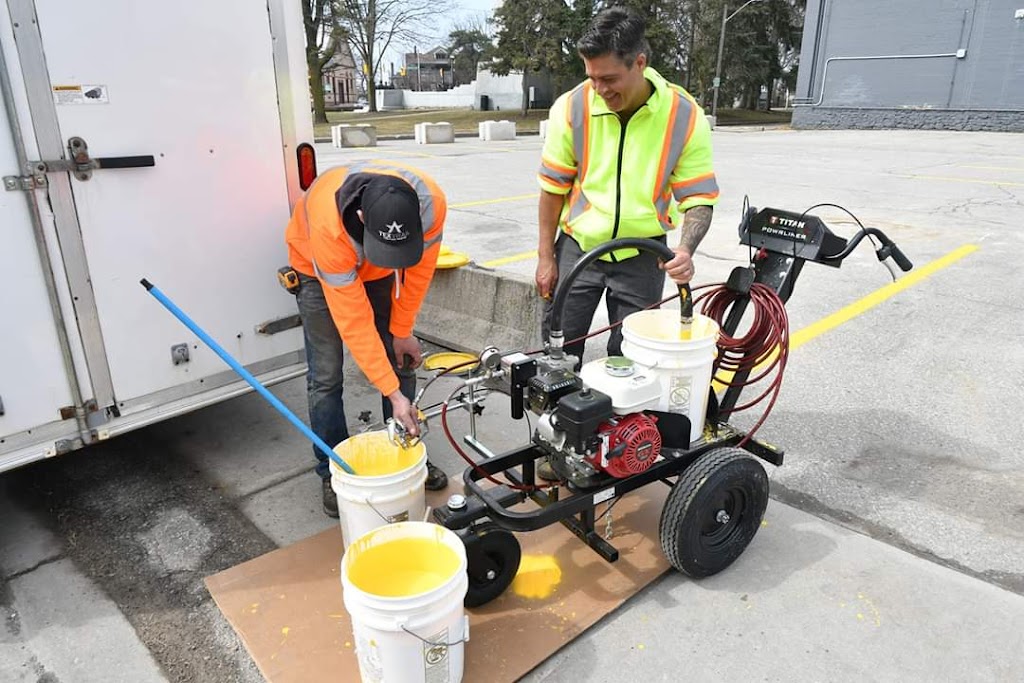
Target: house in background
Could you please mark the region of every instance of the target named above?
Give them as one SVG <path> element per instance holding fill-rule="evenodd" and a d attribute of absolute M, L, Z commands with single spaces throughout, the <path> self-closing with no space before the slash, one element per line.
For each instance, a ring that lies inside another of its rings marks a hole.
<path fill-rule="evenodd" d="M 793 123 L 794 128 L 930 128 L 938 129 L 1024 131 L 1024 0 L 834 0 L 807 0 Z"/>
<path fill-rule="evenodd" d="M 436 47 L 425 52 L 415 51 L 404 55 L 405 67 L 392 79 L 395 88 L 417 91 L 443 91 L 454 87 L 454 71 L 451 57 L 445 47 Z"/>
<path fill-rule="evenodd" d="M 337 51 L 324 68 L 323 75 L 325 106 L 328 110 L 351 109 L 355 107 L 360 95 L 358 72 L 355 61 L 348 45 L 342 42 Z"/>

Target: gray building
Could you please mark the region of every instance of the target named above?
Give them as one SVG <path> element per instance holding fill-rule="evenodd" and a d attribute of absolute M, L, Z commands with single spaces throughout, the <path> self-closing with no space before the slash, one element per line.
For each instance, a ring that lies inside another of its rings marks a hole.
<path fill-rule="evenodd" d="M 808 0 L 792 125 L 802 128 L 934 128 L 939 129 L 1024 131 L 1024 0 Z"/>

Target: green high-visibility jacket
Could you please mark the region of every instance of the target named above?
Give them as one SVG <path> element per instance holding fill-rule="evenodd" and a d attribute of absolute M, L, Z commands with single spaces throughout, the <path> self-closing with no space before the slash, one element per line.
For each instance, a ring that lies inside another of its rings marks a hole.
<path fill-rule="evenodd" d="M 718 198 L 718 186 L 713 169 L 710 127 L 701 108 L 683 88 L 670 83 L 650 67 L 643 74 L 653 86 L 653 93 L 624 126 L 587 81 L 559 97 L 551 108 L 538 178 L 542 190 L 566 197 L 558 226 L 573 237 L 585 252 L 616 237 L 656 237 L 674 230 L 686 210 L 696 205 L 714 205 Z M 605 260 L 620 260 L 637 254 L 631 248 L 606 255 Z"/>

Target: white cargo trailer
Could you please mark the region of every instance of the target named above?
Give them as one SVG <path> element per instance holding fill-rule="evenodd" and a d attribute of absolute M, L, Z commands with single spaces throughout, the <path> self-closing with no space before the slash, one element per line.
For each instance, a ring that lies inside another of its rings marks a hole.
<path fill-rule="evenodd" d="M 160 287 L 261 380 L 269 384 L 299 376 L 305 369 L 294 299 L 277 284 L 275 272 L 286 260 L 283 232 L 292 206 L 301 192 L 297 157 L 312 141 L 301 5 L 295 0 L 184 0 L 158 4 L 119 0 L 83 3 L 64 0 L 7 0 L 0 7 L 0 51 L 4 106 L 0 111 L 0 271 L 4 279 L 0 294 L 0 471 L 77 448 L 247 392 L 249 388 L 138 284 L 144 276 Z"/>

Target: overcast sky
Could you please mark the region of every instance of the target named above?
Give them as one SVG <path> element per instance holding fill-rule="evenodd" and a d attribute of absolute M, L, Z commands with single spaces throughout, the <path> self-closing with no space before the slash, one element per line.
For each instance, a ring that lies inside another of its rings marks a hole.
<path fill-rule="evenodd" d="M 444 23 L 439 23 L 436 35 L 426 39 L 417 47 L 422 50 L 428 50 L 445 41 L 454 25 L 468 23 L 478 17 L 482 20 L 488 18 L 501 0 L 455 0 L 455 9 L 445 17 Z M 396 46 L 386 52 L 384 61 L 381 65 L 381 74 L 386 82 L 389 76 L 392 62 L 396 72 L 401 68 L 403 61 L 402 55 L 407 51 L 412 52 L 413 46 Z"/>

